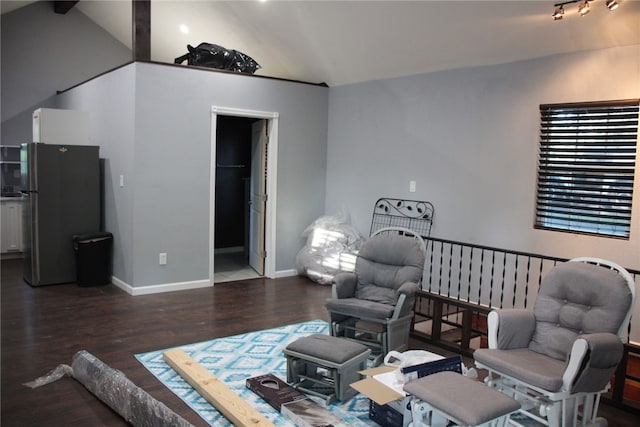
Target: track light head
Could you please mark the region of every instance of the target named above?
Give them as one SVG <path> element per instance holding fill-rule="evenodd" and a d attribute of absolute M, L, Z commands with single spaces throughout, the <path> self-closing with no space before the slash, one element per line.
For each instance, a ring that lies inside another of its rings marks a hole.
<path fill-rule="evenodd" d="M 590 0 L 585 0 L 585 2 L 580 4 L 578 7 L 578 11 L 581 16 L 584 16 L 590 12 L 589 1 Z"/>
<path fill-rule="evenodd" d="M 562 5 L 560 5 L 555 11 L 552 15 L 554 21 L 563 19 L 564 11 L 564 9 Z"/>
<path fill-rule="evenodd" d="M 611 11 L 612 11 L 618 8 L 619 6 L 619 5 L 616 0 L 607 0 L 606 3 L 607 8 Z"/>

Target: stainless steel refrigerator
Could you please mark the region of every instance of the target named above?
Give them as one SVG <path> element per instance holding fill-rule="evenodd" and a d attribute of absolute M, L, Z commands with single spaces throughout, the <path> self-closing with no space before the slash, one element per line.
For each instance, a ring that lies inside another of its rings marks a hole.
<path fill-rule="evenodd" d="M 73 247 L 73 236 L 88 233 L 94 233 L 100 230 L 100 177 L 99 146 L 59 145 L 36 143 L 28 143 L 21 146 L 21 163 L 22 191 L 25 199 L 23 224 L 24 236 L 24 280 L 32 286 L 39 286 L 72 282 L 76 280 L 75 255 Z"/>

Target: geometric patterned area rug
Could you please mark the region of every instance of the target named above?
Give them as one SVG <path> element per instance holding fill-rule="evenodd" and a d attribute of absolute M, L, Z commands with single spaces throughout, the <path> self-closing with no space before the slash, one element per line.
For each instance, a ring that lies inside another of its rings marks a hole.
<path fill-rule="evenodd" d="M 245 380 L 250 377 L 271 373 L 286 381 L 286 360 L 282 351 L 288 344 L 299 338 L 316 333 L 329 334 L 329 324 L 321 319 L 203 342 L 178 347 L 184 351 L 277 426 L 296 426 L 245 386 Z M 165 349 L 136 355 L 136 359 L 166 386 L 212 426 L 233 426 L 230 422 L 208 402 L 162 359 Z M 361 394 L 345 402 L 335 402 L 326 408 L 352 426 L 377 426 L 369 417 L 369 400 Z M 321 399 L 314 398 L 318 403 L 323 404 Z"/>

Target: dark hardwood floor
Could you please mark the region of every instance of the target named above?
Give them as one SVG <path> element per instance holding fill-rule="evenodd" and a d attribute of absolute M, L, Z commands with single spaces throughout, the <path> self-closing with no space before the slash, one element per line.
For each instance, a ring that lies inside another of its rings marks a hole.
<path fill-rule="evenodd" d="M 70 364 L 73 356 L 78 350 L 86 350 L 113 368 L 121 371 L 132 381 L 197 427 L 206 425 L 199 416 L 163 385 L 134 358 L 134 354 L 315 319 L 328 319 L 323 303 L 330 294 L 330 288 L 298 277 L 273 280 L 257 279 L 219 284 L 212 288 L 133 297 L 114 286 L 82 287 L 72 284 L 33 288 L 23 282 L 21 260 L 4 260 L 1 265 L 1 426 L 125 426 L 126 422 L 73 379 L 66 378 L 36 389 L 30 389 L 22 384 L 45 374 L 61 363 Z M 638 417 L 604 405 L 601 411 L 611 426 L 629 427 L 638 425 Z M 428 348 L 422 343 L 411 340 L 411 348 Z"/>

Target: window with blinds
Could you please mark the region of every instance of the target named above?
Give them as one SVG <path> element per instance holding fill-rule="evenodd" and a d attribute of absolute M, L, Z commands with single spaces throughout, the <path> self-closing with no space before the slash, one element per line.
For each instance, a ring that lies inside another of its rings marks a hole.
<path fill-rule="evenodd" d="M 639 100 L 570 104 L 540 105 L 541 122 L 535 227 L 539 228 L 586 233 L 624 238 L 629 238 L 638 131 Z"/>

